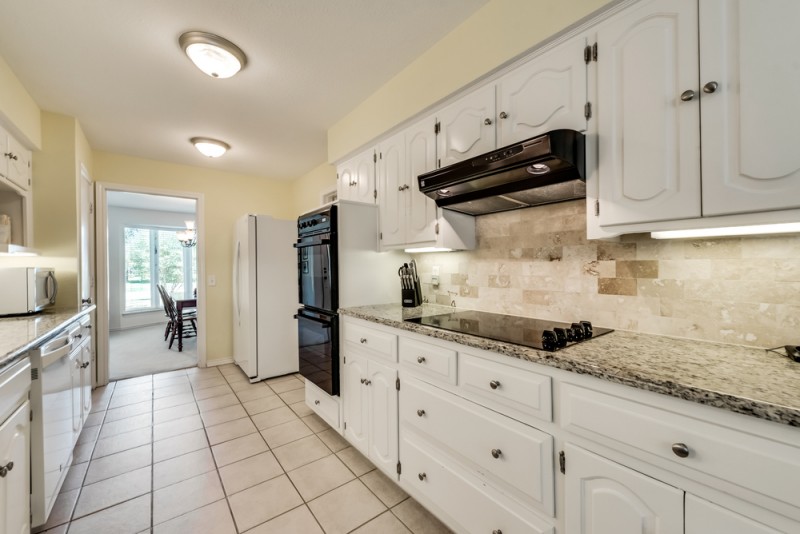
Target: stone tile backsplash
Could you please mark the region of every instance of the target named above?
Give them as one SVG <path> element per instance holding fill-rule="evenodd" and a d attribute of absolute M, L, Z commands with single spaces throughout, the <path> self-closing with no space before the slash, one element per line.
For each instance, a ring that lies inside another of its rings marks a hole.
<path fill-rule="evenodd" d="M 423 294 L 430 302 L 499 313 L 564 320 L 587 319 L 599 325 L 619 329 L 767 348 L 787 344 L 800 344 L 800 235 L 690 240 L 652 240 L 647 233 L 625 236 L 616 241 L 588 241 L 585 234 L 586 214 L 584 200 L 537 207 L 477 217 L 478 247 L 474 251 L 415 255 L 423 285 Z M 430 283 L 433 265 L 440 267 L 440 285 L 434 288 Z"/>

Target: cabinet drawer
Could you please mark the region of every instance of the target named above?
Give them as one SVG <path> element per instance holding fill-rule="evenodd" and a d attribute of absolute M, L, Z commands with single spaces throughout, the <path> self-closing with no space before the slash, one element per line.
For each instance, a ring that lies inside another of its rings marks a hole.
<path fill-rule="evenodd" d="M 491 480 L 501 491 L 512 494 L 527 505 L 554 516 L 554 493 L 553 438 L 547 434 L 415 379 L 407 379 L 401 389 L 400 415 L 402 423 L 412 427 L 452 450 L 464 459 L 475 465 L 477 472 Z"/>
<path fill-rule="evenodd" d="M 670 464 L 685 466 L 681 473 L 696 478 L 696 473 L 703 473 L 796 506 L 800 506 L 800 495 L 797 491 L 797 482 L 800 478 L 800 448 L 728 427 L 718 425 L 682 414 L 565 383 L 561 390 L 562 426 L 569 431 L 602 441 L 612 440 L 665 460 Z M 688 457 L 678 456 L 682 444 L 688 449 Z M 652 462 L 652 456 L 645 458 Z"/>
<path fill-rule="evenodd" d="M 490 361 L 461 352 L 459 356 L 458 365 L 459 385 L 465 390 L 478 396 L 477 402 L 515 418 L 528 421 L 532 418 L 547 421 L 552 421 L 552 406 L 551 377 Z"/>
<path fill-rule="evenodd" d="M 344 321 L 343 326 L 345 343 L 349 348 L 360 351 L 369 355 L 382 358 L 392 362 L 397 362 L 397 335 L 382 331 L 348 321 Z"/>
<path fill-rule="evenodd" d="M 332 427 L 338 430 L 340 426 L 340 417 L 339 402 L 334 398 L 330 396 L 310 381 L 306 381 L 305 390 L 305 401 L 308 406 Z"/>
<path fill-rule="evenodd" d="M 401 441 L 402 472 L 401 479 L 407 486 L 412 487 L 460 524 L 459 532 L 481 533 L 501 532 L 505 534 L 525 533 L 552 534 L 554 528 L 546 522 L 532 517 L 524 518 L 505 507 L 493 496 L 488 494 L 478 481 L 463 476 L 459 469 L 449 467 L 446 462 L 441 462 L 429 453 L 430 447 L 421 439 L 408 433 Z"/>
<path fill-rule="evenodd" d="M 401 365 L 417 374 L 428 377 L 443 380 L 448 383 L 456 384 L 456 351 L 416 340 L 401 337 L 399 341 L 399 354 Z"/>

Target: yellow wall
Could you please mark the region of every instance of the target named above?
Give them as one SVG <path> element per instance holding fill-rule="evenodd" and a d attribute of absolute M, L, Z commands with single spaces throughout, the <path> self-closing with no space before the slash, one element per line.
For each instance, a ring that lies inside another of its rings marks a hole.
<path fill-rule="evenodd" d="M 2 57 L 0 57 L 0 118 L 5 119 L 0 121 L 24 144 L 30 149 L 41 149 L 42 139 L 40 109 Z"/>
<path fill-rule="evenodd" d="M 335 162 L 398 124 L 456 92 L 461 88 L 603 6 L 608 0 L 492 0 L 423 54 L 336 124 L 328 130 L 328 162 Z"/>
<path fill-rule="evenodd" d="M 302 177 L 295 179 L 292 183 L 292 193 L 294 200 L 295 214 L 298 215 L 308 212 L 320 207 L 322 195 L 337 187 L 336 176 L 336 169 L 331 165 L 326 163 L 317 167 Z"/>
<path fill-rule="evenodd" d="M 216 287 L 209 287 L 201 282 L 199 290 L 206 290 L 207 344 L 207 357 L 209 364 L 232 357 L 232 279 L 233 227 L 236 219 L 246 213 L 267 214 L 277 218 L 292 219 L 296 216 L 292 194 L 292 183 L 253 176 L 167 163 L 102 152 L 95 152 L 93 178 L 99 182 L 203 194 L 205 204 L 203 216 L 205 235 L 204 249 L 206 276 L 216 276 Z"/>

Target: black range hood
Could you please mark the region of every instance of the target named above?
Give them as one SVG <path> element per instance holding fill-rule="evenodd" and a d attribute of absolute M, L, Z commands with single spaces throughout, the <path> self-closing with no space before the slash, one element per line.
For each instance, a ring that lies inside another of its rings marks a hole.
<path fill-rule="evenodd" d="M 585 136 L 580 132 L 562 129 L 519 142 L 473 158 L 418 176 L 419 190 L 436 201 L 437 206 L 471 215 L 479 215 L 575 199 L 585 198 Z"/>

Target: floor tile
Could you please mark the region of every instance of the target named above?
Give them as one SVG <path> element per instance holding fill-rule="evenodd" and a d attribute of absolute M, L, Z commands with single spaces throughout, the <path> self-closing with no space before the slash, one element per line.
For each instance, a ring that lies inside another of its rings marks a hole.
<path fill-rule="evenodd" d="M 99 439 L 104 439 L 135 430 L 143 428 L 150 427 L 152 423 L 152 415 L 150 412 L 114 421 L 104 423 L 100 432 Z"/>
<path fill-rule="evenodd" d="M 313 433 L 301 420 L 298 419 L 265 429 L 261 433 L 270 448 L 275 448 L 313 434 Z"/>
<path fill-rule="evenodd" d="M 328 429 L 318 433 L 317 436 L 324 442 L 326 446 L 334 452 L 338 452 L 345 449 L 351 445 L 335 430 L 329 427 Z"/>
<path fill-rule="evenodd" d="M 50 529 L 61 524 L 69 522 L 81 491 L 80 489 L 61 492 L 56 499 L 44 528 Z"/>
<path fill-rule="evenodd" d="M 151 498 L 149 493 L 71 522 L 69 529 L 69 534 L 94 534 L 102 532 L 112 532 L 116 534 L 136 534 L 150 527 L 151 505 Z"/>
<path fill-rule="evenodd" d="M 105 422 L 107 423 L 118 420 L 143 414 L 151 414 L 153 407 L 152 400 L 149 400 L 137 403 L 114 409 L 111 409 L 106 412 Z"/>
<path fill-rule="evenodd" d="M 223 381 L 223 385 L 216 386 L 203 389 L 195 389 L 194 394 L 195 397 L 198 401 L 219 396 L 228 394 L 234 391 L 225 383 L 223 379 L 219 379 Z"/>
<path fill-rule="evenodd" d="M 157 490 L 214 470 L 216 467 L 210 449 L 204 448 L 157 463 L 153 464 L 153 488 Z"/>
<path fill-rule="evenodd" d="M 89 462 L 85 462 L 71 465 L 60 490 L 62 492 L 77 489 L 81 487 L 89 465 Z"/>
<path fill-rule="evenodd" d="M 253 415 L 286 406 L 285 403 L 278 396 L 273 394 L 272 396 L 258 399 L 242 403 L 248 414 Z"/>
<path fill-rule="evenodd" d="M 396 515 L 414 534 L 450 534 L 452 531 L 417 502 L 413 499 L 407 499 L 392 509 L 392 513 Z"/>
<path fill-rule="evenodd" d="M 73 450 L 73 465 L 81 463 L 85 463 L 90 460 L 96 443 L 89 443 L 85 444 L 77 444 Z"/>
<path fill-rule="evenodd" d="M 202 420 L 198 413 L 190 416 L 161 423 L 155 425 L 153 429 L 153 437 L 154 441 L 159 441 L 171 437 L 201 429 L 203 428 Z"/>
<path fill-rule="evenodd" d="M 158 441 L 153 444 L 153 462 L 159 462 L 201 449 L 209 446 L 204 430 L 197 430 L 192 432 L 168 438 Z"/>
<path fill-rule="evenodd" d="M 224 493 L 216 471 L 212 471 L 155 491 L 153 497 L 153 524 L 157 525 L 166 521 L 224 498 Z"/>
<path fill-rule="evenodd" d="M 257 429 L 250 419 L 245 417 L 243 418 L 212 426 L 206 428 L 206 431 L 210 445 L 214 445 L 257 432 Z"/>
<path fill-rule="evenodd" d="M 196 402 L 201 413 L 239 404 L 239 401 L 235 394 L 231 393 L 220 396 L 206 399 Z"/>
<path fill-rule="evenodd" d="M 353 531 L 353 534 L 411 534 L 411 531 L 406 528 L 401 521 L 394 516 L 391 512 L 387 511 L 364 525 Z"/>
<path fill-rule="evenodd" d="M 149 492 L 151 487 L 151 469 L 149 466 L 83 487 L 73 517 L 78 518 L 117 504 Z"/>
<path fill-rule="evenodd" d="M 277 382 L 269 383 L 269 386 L 277 393 L 284 393 L 288 391 L 304 388 L 305 386 L 304 382 L 293 377 L 286 380 L 282 380 Z"/>
<path fill-rule="evenodd" d="M 153 534 L 178 534 L 197 533 L 220 534 L 237 534 L 227 502 L 223 499 L 165 522 L 154 526 Z"/>
<path fill-rule="evenodd" d="M 195 402 L 195 398 L 191 392 L 185 392 L 177 394 L 153 399 L 154 410 L 158 410 Z"/>
<path fill-rule="evenodd" d="M 237 525 L 240 531 L 244 531 L 271 519 L 304 503 L 287 476 L 283 475 L 235 494 L 228 499 Z"/>
<path fill-rule="evenodd" d="M 290 471 L 308 463 L 326 456 L 332 454 L 320 439 L 315 436 L 309 436 L 274 449 L 273 453 L 286 471 Z"/>
<path fill-rule="evenodd" d="M 324 458 L 320 459 L 288 472 L 288 475 L 296 488 L 303 498 L 307 502 L 354 479 L 354 474 L 334 455 L 332 454 Z"/>
<path fill-rule="evenodd" d="M 387 510 L 385 506 L 358 480 L 354 480 L 308 503 L 310 509 L 327 534 L 344 534 L 365 523 Z"/>
<path fill-rule="evenodd" d="M 39 531 L 39 534 L 66 534 L 69 526 L 69 522 L 45 531 Z"/>
<path fill-rule="evenodd" d="M 114 454 L 102 457 L 91 461 L 88 468 L 85 481 L 86 485 L 91 484 L 123 474 L 152 464 L 151 444 L 145 445 Z"/>
<path fill-rule="evenodd" d="M 408 498 L 408 494 L 400 488 L 400 486 L 378 469 L 376 469 L 360 477 L 361 481 L 389 508 L 393 507 Z"/>
<path fill-rule="evenodd" d="M 336 453 L 339 458 L 351 469 L 356 476 L 361 476 L 366 473 L 375 469 L 375 466 L 355 448 L 351 446 Z"/>
<path fill-rule="evenodd" d="M 312 409 L 305 403 L 305 400 L 301 400 L 301 401 L 290 404 L 289 406 L 295 414 L 299 417 L 305 417 L 310 415 L 314 413 Z"/>
<path fill-rule="evenodd" d="M 224 466 L 248 457 L 267 451 L 268 447 L 260 434 L 257 433 L 242 437 L 213 446 L 212 451 L 218 467 Z"/>
<path fill-rule="evenodd" d="M 92 443 L 97 440 L 101 432 L 101 426 L 96 426 L 86 427 L 84 426 L 78 439 L 76 444 Z"/>
<path fill-rule="evenodd" d="M 145 392 L 135 392 L 127 394 L 123 394 L 119 395 L 115 393 L 112 396 L 108 406 L 111 409 L 142 402 L 152 399 L 152 391 L 147 391 Z"/>
<path fill-rule="evenodd" d="M 331 428 L 322 418 L 315 414 L 313 414 L 302 418 L 306 425 L 310 428 L 316 433 L 318 433 Z"/>
<path fill-rule="evenodd" d="M 199 413 L 199 411 L 196 404 L 187 404 L 155 411 L 153 413 L 153 420 L 154 424 L 158 424 L 190 416 Z"/>
<path fill-rule="evenodd" d="M 115 382 L 115 387 L 118 389 L 129 387 L 133 385 L 148 384 L 152 384 L 152 379 L 151 375 L 144 375 L 146 376 L 135 377 L 122 379 Z"/>
<path fill-rule="evenodd" d="M 287 512 L 279 516 L 248 531 L 247 534 L 324 534 L 316 520 L 306 505 L 302 505 Z"/>
<path fill-rule="evenodd" d="M 154 389 L 153 395 L 154 401 L 158 399 L 187 393 L 192 394 L 192 388 L 187 378 L 184 381 L 169 385 L 155 386 Z"/>
<path fill-rule="evenodd" d="M 89 427 L 96 426 L 102 424 L 105 416 L 105 412 L 95 412 L 88 415 L 84 424 L 84 427 Z"/>
<path fill-rule="evenodd" d="M 188 385 L 191 383 L 185 373 L 178 374 L 161 373 L 163 374 L 154 375 L 153 384 L 154 382 L 154 392 L 157 392 L 159 389 L 179 385 Z"/>
<path fill-rule="evenodd" d="M 247 414 L 241 405 L 236 405 L 201 413 L 202 418 L 205 426 L 212 426 L 240 418 L 247 417 Z"/>
<path fill-rule="evenodd" d="M 113 454 L 144 445 L 151 442 L 152 429 L 147 427 L 122 434 L 107 438 L 98 440 L 91 458 L 95 459 Z"/>
<path fill-rule="evenodd" d="M 305 397 L 305 392 L 304 388 L 300 388 L 281 393 L 279 395 L 284 402 L 288 404 L 293 404 L 299 402 L 304 401 Z"/>
<path fill-rule="evenodd" d="M 228 376 L 235 375 L 243 375 L 240 367 L 232 363 L 228 363 L 230 364 L 225 364 L 217 366 L 218 371 L 227 378 Z"/>
<path fill-rule="evenodd" d="M 192 386 L 193 390 L 197 391 L 200 390 L 223 386 L 227 386 L 227 382 L 224 377 L 219 375 L 206 378 L 194 379 L 190 379 Z"/>
<path fill-rule="evenodd" d="M 283 470 L 271 452 L 264 452 L 225 466 L 220 468 L 219 472 L 227 495 L 231 495 L 238 492 L 276 477 L 283 474 Z"/>
<path fill-rule="evenodd" d="M 237 389 L 236 394 L 241 402 L 245 402 L 275 396 L 275 394 L 267 385 L 260 383 L 259 383 Z"/>
<path fill-rule="evenodd" d="M 268 428 L 294 420 L 299 419 L 287 406 L 283 406 L 283 407 L 253 415 L 252 418 L 258 429 L 261 430 Z"/>

